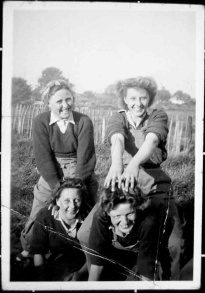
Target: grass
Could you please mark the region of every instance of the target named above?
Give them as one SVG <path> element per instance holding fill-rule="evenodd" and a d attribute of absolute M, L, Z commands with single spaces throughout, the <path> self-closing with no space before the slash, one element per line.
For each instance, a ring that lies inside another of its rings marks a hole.
<path fill-rule="evenodd" d="M 12 236 L 11 241 L 15 242 L 24 226 L 31 209 L 33 198 L 33 189 L 39 177 L 36 168 L 31 141 L 31 139 L 23 138 L 15 134 L 12 139 L 11 186 L 11 206 L 12 210 L 11 215 L 11 234 Z M 190 244 L 193 242 L 192 236 L 190 232 L 190 226 L 193 230 L 193 223 L 194 183 L 194 172 L 195 164 L 194 147 L 192 146 L 188 152 L 169 157 L 162 165 L 163 169 L 168 173 L 172 180 L 175 200 L 180 212 L 181 219 L 184 224 L 184 234 Z M 96 146 L 97 162 L 95 172 L 99 181 L 100 188 L 101 190 L 110 165 L 110 149 L 103 144 Z"/>

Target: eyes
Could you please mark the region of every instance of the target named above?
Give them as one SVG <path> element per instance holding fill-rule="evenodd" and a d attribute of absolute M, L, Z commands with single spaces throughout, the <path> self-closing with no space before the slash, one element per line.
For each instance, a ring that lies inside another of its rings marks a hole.
<path fill-rule="evenodd" d="M 135 216 L 135 212 L 130 212 L 132 213 L 129 213 L 125 215 L 123 216 L 125 216 L 129 219 L 131 219 Z M 116 215 L 111 217 L 114 219 L 115 220 L 120 220 L 123 215 Z"/>
<path fill-rule="evenodd" d="M 133 101 L 137 100 L 138 99 L 141 101 L 147 101 L 148 99 L 148 97 L 147 96 L 143 96 L 138 98 L 134 97 L 131 97 L 130 100 Z"/>
<path fill-rule="evenodd" d="M 81 203 L 81 199 L 75 199 L 73 200 L 67 199 L 63 202 L 66 204 L 68 204 L 72 203 L 77 204 Z"/>
<path fill-rule="evenodd" d="M 58 104 L 62 104 L 64 100 L 67 104 L 68 103 L 72 101 L 72 99 L 73 98 L 69 97 L 65 99 L 60 99 L 55 102 Z"/>

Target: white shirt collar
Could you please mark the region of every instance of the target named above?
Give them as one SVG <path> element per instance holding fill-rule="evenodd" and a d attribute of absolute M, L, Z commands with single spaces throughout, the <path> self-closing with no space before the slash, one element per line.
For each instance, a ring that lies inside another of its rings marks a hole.
<path fill-rule="evenodd" d="M 51 125 L 61 120 L 65 120 L 61 118 L 60 118 L 51 111 L 51 113 L 49 125 Z M 72 111 L 68 119 L 65 119 L 70 123 L 75 124 L 74 117 L 73 119 L 73 114 Z"/>
<path fill-rule="evenodd" d="M 71 225 L 70 229 L 68 229 L 60 216 L 60 214 L 58 210 L 57 214 L 54 215 L 54 219 L 60 221 L 65 230 L 68 235 L 73 237 L 74 238 L 76 237 L 77 233 L 77 224 L 79 223 L 83 223 L 83 222 L 80 216 L 77 218 L 76 219 L 76 220 L 72 226 Z"/>
<path fill-rule="evenodd" d="M 134 128 L 135 130 L 139 125 L 143 119 L 146 114 L 146 111 L 145 113 L 141 120 L 137 123 L 135 123 L 132 119 L 130 112 L 131 111 L 124 110 L 126 109 L 122 109 L 117 112 L 121 113 L 119 112 L 125 112 L 127 117 L 127 119 L 130 125 L 131 124 Z"/>

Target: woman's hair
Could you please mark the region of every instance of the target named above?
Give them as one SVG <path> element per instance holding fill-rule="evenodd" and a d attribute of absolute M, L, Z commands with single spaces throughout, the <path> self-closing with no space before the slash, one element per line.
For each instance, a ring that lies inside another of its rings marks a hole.
<path fill-rule="evenodd" d="M 150 77 L 140 77 L 142 76 L 135 78 L 130 78 L 123 81 L 119 81 L 116 86 L 116 88 L 120 98 L 120 107 L 127 110 L 128 109 L 126 103 L 124 102 L 124 98 L 125 98 L 127 94 L 127 90 L 130 88 L 138 88 L 146 90 L 150 98 L 149 105 L 150 107 L 153 103 L 157 92 L 157 85 L 154 79 Z"/>
<path fill-rule="evenodd" d="M 54 80 L 50 82 L 43 88 L 41 92 L 42 94 L 42 99 L 44 102 L 44 104 L 48 104 L 49 101 L 52 95 L 53 95 L 58 91 L 62 89 L 64 89 L 68 90 L 71 94 L 75 103 L 75 96 L 74 92 L 71 87 L 69 83 L 62 79 L 57 79 L 59 80 Z"/>
<path fill-rule="evenodd" d="M 78 189 L 79 193 L 80 197 L 81 195 L 82 204 L 80 210 L 81 211 L 80 213 L 86 216 L 91 209 L 87 202 L 88 195 L 87 188 L 83 181 L 79 178 L 70 178 L 61 183 L 60 186 L 53 190 L 52 195 L 51 202 L 49 202 L 53 205 L 56 205 L 56 200 L 58 200 L 61 196 L 62 191 L 65 189 L 69 188 L 73 188 Z"/>
<path fill-rule="evenodd" d="M 141 191 L 136 185 L 133 190 L 130 187 L 128 192 L 127 192 L 121 189 L 116 186 L 115 191 L 111 191 L 111 188 L 105 188 L 102 192 L 101 196 L 100 197 L 100 206 L 103 211 L 107 213 L 116 208 L 115 207 L 119 204 L 124 203 L 129 203 L 133 206 L 132 207 L 141 209 L 141 207 L 145 201 L 145 200 L 142 196 Z"/>

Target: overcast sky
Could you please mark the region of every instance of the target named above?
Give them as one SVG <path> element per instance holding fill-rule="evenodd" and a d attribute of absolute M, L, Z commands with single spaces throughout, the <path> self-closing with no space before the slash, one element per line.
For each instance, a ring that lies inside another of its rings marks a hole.
<path fill-rule="evenodd" d="M 88 90 L 99 92 L 104 91 L 105 87 L 117 80 L 142 75 L 154 76 L 160 89 L 162 85 L 172 93 L 178 90 L 182 90 L 195 98 L 196 68 L 196 13 L 192 6 L 185 6 L 186 10 L 182 9 L 183 5 L 171 6 L 162 5 L 154 6 L 149 5 L 101 3 L 101 5 L 87 2 L 85 6 L 73 3 L 42 3 L 30 2 L 15 8 L 13 12 L 12 54 L 13 58 L 12 67 L 12 76 L 25 78 L 33 87 L 37 86 L 37 81 L 44 69 L 51 66 L 56 67 L 62 71 L 64 76 L 74 84 L 77 92 Z"/>

